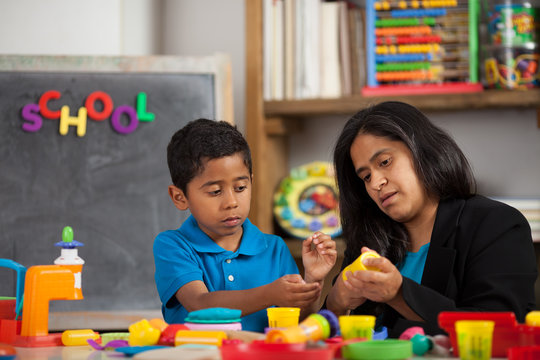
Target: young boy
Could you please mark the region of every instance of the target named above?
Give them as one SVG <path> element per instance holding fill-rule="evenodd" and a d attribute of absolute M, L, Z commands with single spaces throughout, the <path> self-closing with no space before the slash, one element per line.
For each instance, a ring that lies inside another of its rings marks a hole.
<path fill-rule="evenodd" d="M 153 248 L 156 269 L 155 278 L 165 321 L 169 323 L 182 323 L 188 312 L 211 307 L 222 307 L 242 310 L 242 326 L 244 330 L 261 331 L 268 326 L 266 308 L 272 306 L 301 307 L 303 316 L 315 311 L 325 277 L 334 265 L 337 257 L 334 241 L 327 235 L 318 232 L 303 241 L 302 255 L 305 272 L 304 280 L 298 273 L 298 269 L 285 243 L 280 237 L 263 233 L 249 221 L 252 180 L 252 164 L 249 146 L 240 132 L 231 124 L 204 119 L 199 119 L 189 123 L 174 134 L 167 148 L 167 158 L 173 184 L 169 186 L 169 194 L 175 206 L 180 210 L 190 210 L 191 215 L 179 229 L 162 232 L 156 237 Z"/>

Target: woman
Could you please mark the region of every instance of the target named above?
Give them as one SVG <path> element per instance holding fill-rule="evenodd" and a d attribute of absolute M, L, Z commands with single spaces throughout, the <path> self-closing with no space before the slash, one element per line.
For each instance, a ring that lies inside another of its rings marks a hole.
<path fill-rule="evenodd" d="M 358 112 L 347 122 L 335 146 L 334 159 L 338 186 L 343 235 L 347 244 L 343 268 L 365 251 L 376 251 L 382 257 L 365 259 L 364 264 L 380 271 L 347 272 L 347 282 L 339 274 L 327 298 L 326 307 L 337 314 L 377 314 L 378 325 L 387 326 L 390 336 L 397 337 L 410 326 L 422 326 L 427 334 L 445 333 L 438 326 L 437 317 L 441 311 L 513 311 L 520 322 L 535 307 L 534 290 L 537 268 L 530 227 L 521 213 L 505 204 L 475 194 L 475 181 L 467 159 L 450 136 L 432 123 L 415 107 L 401 102 L 385 102 Z"/>

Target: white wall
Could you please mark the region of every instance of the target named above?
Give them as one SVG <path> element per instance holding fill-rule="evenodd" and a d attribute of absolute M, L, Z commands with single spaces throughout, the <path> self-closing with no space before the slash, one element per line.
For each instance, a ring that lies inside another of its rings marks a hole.
<path fill-rule="evenodd" d="M 159 44 L 156 24 L 159 20 L 161 1 L 143 0 L 94 0 L 90 1 L 56 0 L 41 1 L 37 0 L 0 1 L 0 54 L 83 55 L 140 55 L 156 53 Z"/>
<path fill-rule="evenodd" d="M 232 65 L 235 122 L 240 130 L 245 133 L 244 111 L 245 83 L 245 37 L 244 0 L 164 0 L 163 27 L 163 53 L 173 55 L 210 55 L 216 52 L 224 52 L 230 54 Z"/>
<path fill-rule="evenodd" d="M 0 53 L 39 54 L 72 54 L 138 55 L 151 54 L 209 55 L 217 51 L 230 53 L 233 69 L 235 119 L 241 131 L 245 130 L 244 108 L 245 86 L 245 37 L 244 0 L 100 0 L 86 1 L 64 0 L 16 0 L 18 1 L 0 1 Z M 450 132 L 469 158 L 477 176 L 481 191 L 487 195 L 508 196 L 540 196 L 540 129 L 536 127 L 536 112 L 531 109 L 495 109 L 491 110 L 451 112 L 428 114 L 436 123 Z M 332 148 L 336 137 L 346 120 L 342 115 L 326 118 L 315 118 L 305 122 L 305 131 L 291 137 L 291 167 L 315 160 L 331 160 Z"/>

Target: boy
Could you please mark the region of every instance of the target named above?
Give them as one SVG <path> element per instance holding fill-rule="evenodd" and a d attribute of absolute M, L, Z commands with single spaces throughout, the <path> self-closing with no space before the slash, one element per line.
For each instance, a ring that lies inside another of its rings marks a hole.
<path fill-rule="evenodd" d="M 204 308 L 222 307 L 242 310 L 242 329 L 262 332 L 267 325 L 266 308 L 272 306 L 301 307 L 303 316 L 315 311 L 325 277 L 334 265 L 337 257 L 335 242 L 327 235 L 318 232 L 304 240 L 302 254 L 305 271 L 305 281 L 298 273 L 298 269 L 285 243 L 280 237 L 263 233 L 247 219 L 250 208 L 252 177 L 252 164 L 249 146 L 240 132 L 231 124 L 204 119 L 199 119 L 189 123 L 174 134 L 167 148 L 167 158 L 173 184 L 169 186 L 169 194 L 175 206 L 180 210 L 190 210 L 191 215 L 179 229 L 162 232 L 156 237 L 153 248 L 156 268 L 155 280 L 162 304 L 162 310 L 166 323 L 182 323 L 188 312 Z"/>

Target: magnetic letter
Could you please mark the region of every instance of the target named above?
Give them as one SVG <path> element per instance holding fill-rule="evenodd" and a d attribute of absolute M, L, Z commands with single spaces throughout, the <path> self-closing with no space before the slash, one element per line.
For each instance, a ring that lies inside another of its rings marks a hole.
<path fill-rule="evenodd" d="M 113 113 L 111 119 L 111 125 L 115 131 L 121 134 L 128 134 L 132 132 L 137 128 L 139 121 L 135 109 L 127 105 L 123 105 L 116 108 Z M 124 112 L 129 118 L 129 122 L 127 126 L 123 126 L 119 120 Z"/>
<path fill-rule="evenodd" d="M 137 114 L 139 121 L 143 121 L 148 122 L 154 121 L 155 118 L 155 114 L 146 112 L 147 102 L 147 97 L 146 93 L 142 92 L 140 92 L 137 96 Z"/>
<path fill-rule="evenodd" d="M 47 108 L 47 103 L 51 100 L 58 99 L 61 97 L 61 93 L 59 91 L 53 90 L 48 90 L 50 91 L 46 91 L 40 98 L 39 101 L 39 105 L 40 111 L 43 116 L 48 119 L 58 119 L 61 115 L 59 110 L 55 111 L 49 110 L 48 106 Z"/>
<path fill-rule="evenodd" d="M 27 121 L 22 126 L 22 130 L 29 132 L 36 132 L 40 130 L 42 126 L 43 121 L 39 113 L 40 108 L 38 104 L 26 104 L 22 109 L 22 115 L 23 119 Z"/>
<path fill-rule="evenodd" d="M 59 131 L 61 135 L 67 135 L 69 126 L 77 126 L 77 135 L 80 137 L 84 136 L 86 132 L 87 116 L 87 109 L 84 107 L 79 108 L 78 115 L 77 117 L 71 117 L 69 114 L 69 107 L 65 104 L 61 109 L 60 123 L 59 127 Z"/>
<path fill-rule="evenodd" d="M 85 102 L 85 108 L 87 109 L 88 115 L 92 119 L 97 121 L 101 121 L 109 117 L 113 110 L 113 102 L 111 98 L 107 93 L 100 91 L 95 91 L 88 96 Z M 103 110 L 100 112 L 96 111 L 94 105 L 97 100 L 102 102 L 103 106 Z"/>

